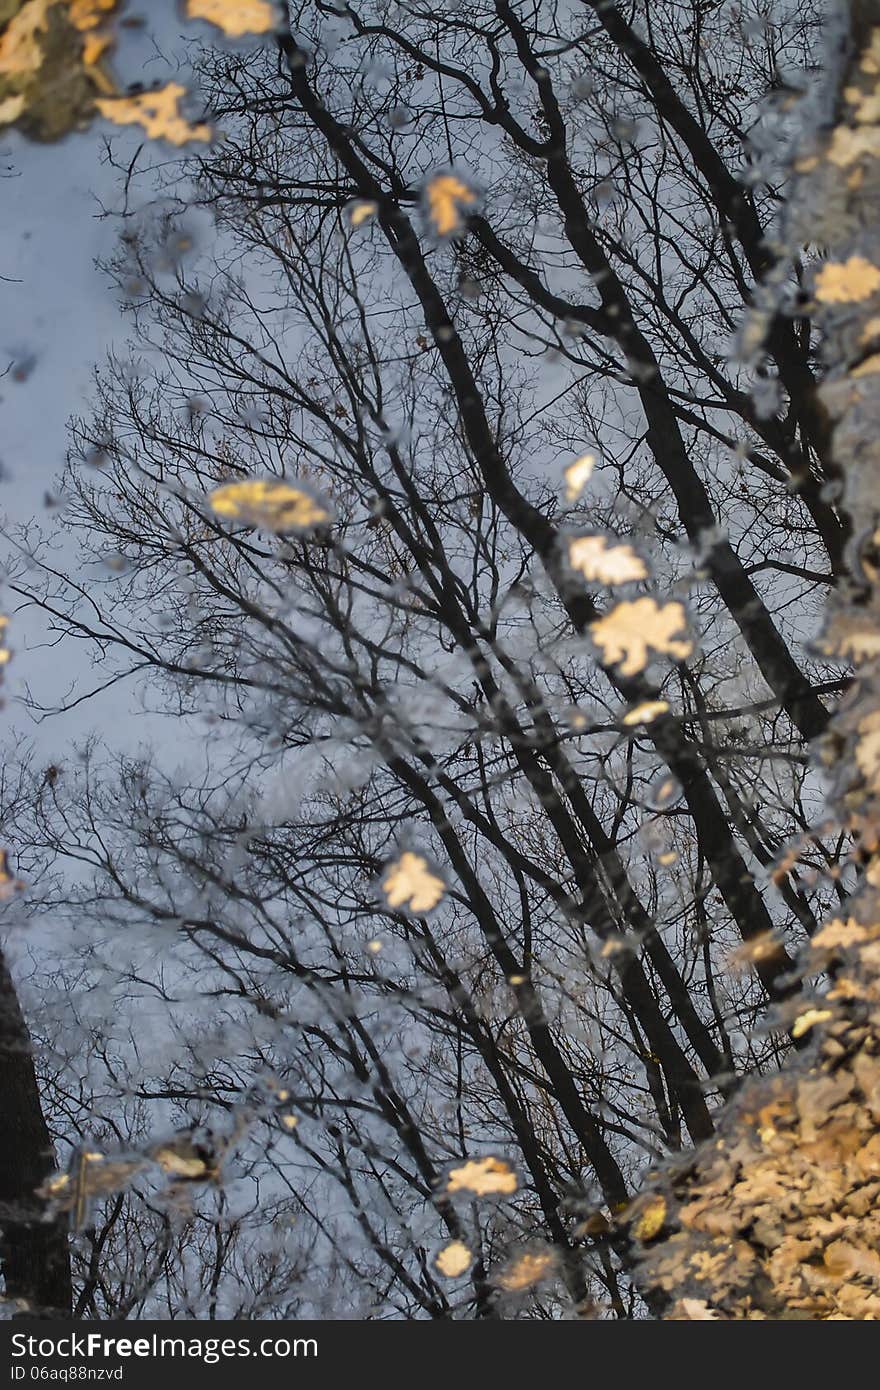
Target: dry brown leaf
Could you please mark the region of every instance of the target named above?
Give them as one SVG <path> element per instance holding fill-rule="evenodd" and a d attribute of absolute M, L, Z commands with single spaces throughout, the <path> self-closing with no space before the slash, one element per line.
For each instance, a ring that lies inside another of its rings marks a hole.
<path fill-rule="evenodd" d="M 518 1183 L 516 1174 L 508 1162 L 490 1155 L 483 1159 L 466 1161 L 462 1166 L 450 1170 L 447 1183 L 447 1192 L 467 1191 L 479 1196 L 499 1195 L 511 1195 L 517 1191 Z"/>
<path fill-rule="evenodd" d="M 600 535 L 585 535 L 569 540 L 568 557 L 571 567 L 589 581 L 597 581 L 607 585 L 624 584 L 647 578 L 649 572 L 644 562 L 628 544 L 609 546 L 607 537 Z"/>
<path fill-rule="evenodd" d="M 452 236 L 463 228 L 462 207 L 473 207 L 477 202 L 477 194 L 470 186 L 454 174 L 438 174 L 430 179 L 425 188 L 425 200 L 428 217 L 435 232 L 440 236 Z"/>
<path fill-rule="evenodd" d="M 580 495 L 593 473 L 596 461 L 595 456 L 590 453 L 586 453 L 564 468 L 564 476 L 566 483 L 565 498 L 570 503 L 574 502 Z"/>
<path fill-rule="evenodd" d="M 860 255 L 854 255 L 844 262 L 827 262 L 816 277 L 815 298 L 822 303 L 849 303 L 865 300 L 880 290 L 880 269 Z"/>
<path fill-rule="evenodd" d="M 223 485 L 209 494 L 207 499 L 211 508 L 217 515 L 280 534 L 290 532 L 301 532 L 329 523 L 333 518 L 329 505 L 310 488 L 301 482 L 291 484 L 275 479 L 250 479 Z"/>
<path fill-rule="evenodd" d="M 178 83 L 171 82 L 155 91 L 129 96 L 97 98 L 95 104 L 101 114 L 118 125 L 135 124 L 142 126 L 150 138 L 161 138 L 179 147 L 191 141 L 210 141 L 212 137 L 211 127 L 205 123 L 192 125 L 180 114 L 179 105 L 187 90 Z"/>
<path fill-rule="evenodd" d="M 661 606 L 652 598 L 644 597 L 632 602 L 621 602 L 602 618 L 590 624 L 590 635 L 601 651 L 604 664 L 618 667 L 623 676 L 633 676 L 645 668 L 651 649 L 683 661 L 693 650 L 692 641 L 676 634 L 686 633 L 687 620 L 684 605 L 675 601 Z"/>
<path fill-rule="evenodd" d="M 442 900 L 446 891 L 444 880 L 437 874 L 432 872 L 428 861 L 425 857 L 410 851 L 405 851 L 388 868 L 381 881 L 381 887 L 389 906 L 393 908 L 406 907 L 413 913 L 424 913 L 432 911 Z"/>
<path fill-rule="evenodd" d="M 266 0 L 187 0 L 186 14 L 188 18 L 204 20 L 223 30 L 228 36 L 239 37 L 248 34 L 259 34 L 272 32 L 277 26 L 278 16 L 273 5 Z"/>
<path fill-rule="evenodd" d="M 434 1262 L 440 1274 L 447 1278 L 458 1278 L 467 1271 L 475 1258 L 467 1245 L 460 1241 L 452 1241 L 441 1249 L 436 1256 Z"/>

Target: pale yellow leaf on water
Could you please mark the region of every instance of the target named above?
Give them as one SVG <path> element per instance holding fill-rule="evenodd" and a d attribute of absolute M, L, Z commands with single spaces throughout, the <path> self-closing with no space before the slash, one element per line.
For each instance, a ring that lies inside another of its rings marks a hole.
<path fill-rule="evenodd" d="M 622 723 L 627 726 L 634 726 L 642 724 L 648 724 L 661 715 L 669 711 L 670 707 L 666 700 L 656 700 L 645 702 L 633 707 L 623 716 Z"/>
<path fill-rule="evenodd" d="M 518 1183 L 516 1174 L 507 1161 L 490 1156 L 484 1159 L 467 1161 L 461 1166 L 451 1170 L 448 1177 L 447 1188 L 448 1192 L 469 1191 L 479 1196 L 494 1195 L 511 1195 L 517 1191 Z"/>
<path fill-rule="evenodd" d="M 682 1320 L 721 1320 L 718 1312 L 710 1307 L 705 1300 L 687 1297 L 683 1297 L 674 1307 L 673 1312 Z"/>
<path fill-rule="evenodd" d="M 828 262 L 816 276 L 815 298 L 824 303 L 846 303 L 862 301 L 880 290 L 880 269 L 862 256 L 853 255 L 844 262 Z"/>
<path fill-rule="evenodd" d="M 39 36 L 48 31 L 48 13 L 56 0 L 29 0 L 8 22 L 0 38 L 0 75 L 13 76 L 22 76 L 38 71 L 44 58 Z"/>
<path fill-rule="evenodd" d="M 568 502 L 574 502 L 581 494 L 592 474 L 597 460 L 593 454 L 585 453 L 570 464 L 564 470 L 564 476 L 566 483 L 565 497 Z"/>
<path fill-rule="evenodd" d="M 675 601 L 661 606 L 653 598 L 645 597 L 631 602 L 621 602 L 602 618 L 590 624 L 590 636 L 601 652 L 605 664 L 619 667 L 621 675 L 630 676 L 644 670 L 651 650 L 670 656 L 677 660 L 683 660 L 692 652 L 693 644 L 686 636 L 687 620 L 684 605 Z"/>
<path fill-rule="evenodd" d="M 177 146 L 193 141 L 210 141 L 212 137 L 211 127 L 207 123 L 191 124 L 180 114 L 179 105 L 187 90 L 179 83 L 170 82 L 164 87 L 155 91 L 130 96 L 97 98 L 95 105 L 102 115 L 118 125 L 139 124 L 151 138 L 161 138 Z"/>
<path fill-rule="evenodd" d="M 845 922 L 840 919 L 833 919 L 826 923 L 812 938 L 811 945 L 814 949 L 848 949 L 870 938 L 870 930 L 851 917 Z"/>
<path fill-rule="evenodd" d="M 852 378 L 862 378 L 880 372 L 880 353 L 871 355 L 849 373 Z"/>
<path fill-rule="evenodd" d="M 826 1021 L 834 1016 L 832 1010 L 825 1009 L 809 1008 L 796 1018 L 791 1029 L 791 1035 L 793 1039 L 798 1039 L 820 1022 Z"/>
<path fill-rule="evenodd" d="M 208 1174 L 208 1166 L 203 1159 L 193 1152 L 187 1152 L 171 1146 L 159 1148 L 153 1151 L 153 1157 L 156 1163 L 166 1172 L 174 1176 L 189 1178 L 197 1178 Z"/>
<path fill-rule="evenodd" d="M 642 1242 L 648 1242 L 657 1236 L 662 1228 L 666 1218 L 667 1208 L 665 1198 L 659 1194 L 653 1194 L 640 1202 L 638 1212 L 633 1227 L 633 1233 L 636 1239 Z"/>
<path fill-rule="evenodd" d="M 869 616 L 845 616 L 837 616 L 822 634 L 818 645 L 825 654 L 849 658 L 855 662 L 870 661 L 880 655 L 880 632 L 871 623 Z"/>
<path fill-rule="evenodd" d="M 371 219 L 378 210 L 378 205 L 375 201 L 365 200 L 355 200 L 347 205 L 345 210 L 350 226 L 356 229 Z"/>
<path fill-rule="evenodd" d="M 874 158 L 880 156 L 880 130 L 876 127 L 854 128 L 842 124 L 834 130 L 827 154 L 828 160 L 839 167 L 845 167 L 865 157 Z"/>
<path fill-rule="evenodd" d="M 237 37 L 252 33 L 258 34 L 273 32 L 279 19 L 273 6 L 265 0 L 187 0 L 186 16 L 191 19 L 201 19 L 211 23 L 223 30 L 228 36 Z"/>
<path fill-rule="evenodd" d="M 436 1256 L 434 1262 L 440 1274 L 447 1278 L 455 1278 L 460 1276 L 468 1270 L 473 1261 L 473 1254 L 467 1245 L 460 1241 L 452 1241 L 441 1249 Z"/>
<path fill-rule="evenodd" d="M 8 97 L 0 101 L 0 126 L 12 124 L 22 115 L 25 107 L 25 98 L 23 94 Z"/>
<path fill-rule="evenodd" d="M 758 934 L 743 943 L 730 953 L 726 961 L 726 968 L 733 971 L 742 970 L 777 957 L 781 949 L 781 943 L 772 931 L 766 931 Z"/>
<path fill-rule="evenodd" d="M 85 38 L 83 49 L 83 63 L 90 68 L 95 67 L 102 57 L 113 45 L 112 36 L 105 34 L 88 34 Z M 112 83 L 105 83 L 107 89 L 112 90 Z M 93 78 L 97 75 L 92 74 Z"/>
<path fill-rule="evenodd" d="M 461 230 L 463 225 L 462 208 L 474 206 L 477 201 L 477 193 L 455 174 L 438 174 L 429 180 L 425 189 L 425 199 L 429 219 L 435 232 L 441 236 L 450 236 Z"/>
<path fill-rule="evenodd" d="M 411 851 L 406 851 L 388 867 L 381 881 L 381 886 L 389 906 L 395 908 L 404 906 L 414 913 L 428 912 L 434 909 L 444 897 L 446 886 L 442 878 L 432 872 L 427 859 Z"/>
<path fill-rule="evenodd" d="M 553 1274 L 556 1268 L 556 1260 L 552 1250 L 536 1250 L 523 1252 L 509 1261 L 494 1277 L 495 1282 L 507 1292 L 522 1292 L 538 1284 Z"/>
<path fill-rule="evenodd" d="M 597 581 L 608 585 L 628 583 L 647 578 L 649 572 L 644 562 L 628 544 L 609 545 L 606 536 L 589 535 L 574 538 L 569 542 L 568 555 L 570 565 L 588 581 Z"/>
<path fill-rule="evenodd" d="M 291 484 L 275 479 L 249 479 L 240 482 L 225 484 L 209 494 L 207 500 L 211 508 L 217 515 L 277 533 L 298 532 L 329 523 L 333 518 L 329 507 L 302 484 Z"/>

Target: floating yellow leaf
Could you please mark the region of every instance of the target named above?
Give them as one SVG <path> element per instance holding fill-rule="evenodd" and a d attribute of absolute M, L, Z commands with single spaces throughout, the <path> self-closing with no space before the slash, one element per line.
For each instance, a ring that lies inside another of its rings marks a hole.
<path fill-rule="evenodd" d="M 328 504 L 303 483 L 289 484 L 276 479 L 250 479 L 224 485 L 209 494 L 207 500 L 213 511 L 220 516 L 277 533 L 298 532 L 329 523 L 333 518 Z"/>
<path fill-rule="evenodd" d="M 869 375 L 880 373 L 880 354 L 874 354 L 865 360 L 850 372 L 850 376 L 859 379 Z"/>
<path fill-rule="evenodd" d="M 452 1241 L 441 1249 L 436 1255 L 434 1263 L 439 1272 L 446 1278 L 455 1278 L 460 1276 L 468 1270 L 473 1261 L 473 1254 L 466 1244 L 460 1241 Z"/>
<path fill-rule="evenodd" d="M 654 1239 L 660 1232 L 665 1222 L 667 1210 L 665 1198 L 659 1194 L 654 1194 L 638 1202 L 633 1227 L 633 1234 L 635 1238 L 644 1243 Z"/>
<path fill-rule="evenodd" d="M 592 475 L 596 461 L 594 454 L 586 453 L 578 458 L 564 469 L 564 475 L 566 483 L 565 499 L 570 503 L 576 501 Z"/>
<path fill-rule="evenodd" d="M 354 200 L 346 205 L 345 212 L 350 226 L 356 229 L 371 219 L 378 210 L 378 203 L 370 200 Z"/>
<path fill-rule="evenodd" d="M 805 1034 L 817 1024 L 833 1017 L 833 1011 L 826 1009 L 809 1008 L 796 1018 L 791 1029 L 791 1035 L 793 1039 L 799 1038 Z"/>
<path fill-rule="evenodd" d="M 860 944 L 871 937 L 871 931 L 850 917 L 846 922 L 840 919 L 833 919 L 826 923 L 812 938 L 811 944 L 814 949 L 847 949 Z"/>
<path fill-rule="evenodd" d="M 43 53 L 40 36 L 49 32 L 49 13 L 55 6 L 55 0 L 29 0 L 9 20 L 0 38 L 0 76 L 23 76 L 37 71 L 43 62 Z"/>
<path fill-rule="evenodd" d="M 182 85 L 172 82 L 155 91 L 129 96 L 97 98 L 95 105 L 102 115 L 118 125 L 140 124 L 151 138 L 161 138 L 177 146 L 193 141 L 210 141 L 212 137 L 211 127 L 205 123 L 192 125 L 180 114 L 179 103 L 187 91 Z"/>
<path fill-rule="evenodd" d="M 117 0 L 68 0 L 68 8 L 71 21 L 76 28 L 81 31 L 88 31 L 98 26 L 116 9 Z"/>
<path fill-rule="evenodd" d="M 880 153 L 880 128 L 853 128 L 841 124 L 833 132 L 827 155 L 829 161 L 839 167 L 845 167 L 865 157 L 876 158 Z"/>
<path fill-rule="evenodd" d="M 816 299 L 824 303 L 848 303 L 861 301 L 870 297 L 880 289 L 880 269 L 860 255 L 854 255 L 844 262 L 828 262 L 816 277 Z"/>
<path fill-rule="evenodd" d="M 201 19 L 213 24 L 233 38 L 252 33 L 268 33 L 276 28 L 278 17 L 273 5 L 266 0 L 187 0 L 186 14 L 189 19 Z"/>
<path fill-rule="evenodd" d="M 477 195 L 475 191 L 454 174 L 438 174 L 430 179 L 425 188 L 425 199 L 429 218 L 436 233 L 440 236 L 450 236 L 460 231 L 463 225 L 461 208 L 476 205 Z"/>
<path fill-rule="evenodd" d="M 461 1166 L 451 1170 L 448 1177 L 447 1188 L 449 1192 L 468 1191 L 480 1196 L 499 1194 L 510 1195 L 517 1191 L 518 1183 L 515 1172 L 505 1160 L 490 1156 L 484 1159 L 467 1161 Z"/>
<path fill-rule="evenodd" d="M 590 635 L 601 651 L 605 664 L 618 666 L 622 675 L 631 676 L 645 668 L 650 649 L 671 656 L 677 660 L 683 660 L 692 652 L 692 642 L 684 636 L 675 636 L 686 632 L 687 621 L 684 607 L 679 601 L 660 606 L 653 598 L 645 597 L 632 602 L 621 602 L 602 618 L 590 624 Z"/>
<path fill-rule="evenodd" d="M 661 715 L 669 711 L 670 707 L 666 700 L 647 701 L 633 707 L 623 716 L 622 723 L 628 727 L 649 723 Z"/>
<path fill-rule="evenodd" d="M 535 1250 L 524 1252 L 513 1258 L 499 1271 L 494 1275 L 495 1282 L 507 1292 L 522 1292 L 533 1287 L 553 1274 L 556 1268 L 556 1260 L 552 1250 Z"/>
<path fill-rule="evenodd" d="M 647 578 L 649 572 L 644 562 L 628 544 L 609 546 L 607 538 L 601 535 L 585 535 L 569 540 L 568 555 L 570 566 L 589 581 L 597 581 L 608 585 L 628 583 Z"/>
<path fill-rule="evenodd" d="M 410 851 L 406 851 L 390 865 L 381 881 L 381 886 L 389 906 L 395 908 L 405 906 L 414 913 L 430 912 L 441 902 L 447 888 L 442 878 L 432 872 L 427 859 Z"/>
<path fill-rule="evenodd" d="M 55 139 L 86 123 L 95 112 L 95 94 L 114 90 L 111 81 L 97 63 L 111 43 L 111 37 L 94 32 L 116 5 L 116 0 L 28 0 L 11 6 L 0 1 L 0 13 L 7 21 L 0 34 L 0 126 L 17 122 L 30 135 L 40 139 Z"/>
<path fill-rule="evenodd" d="M 700 1299 L 684 1297 L 673 1307 L 672 1320 L 721 1320 L 721 1315 L 704 1300 Z"/>
<path fill-rule="evenodd" d="M 173 1176 L 189 1179 L 203 1178 L 209 1175 L 209 1164 L 188 1145 L 172 1144 L 154 1149 L 151 1155 L 156 1163 L 167 1173 Z"/>

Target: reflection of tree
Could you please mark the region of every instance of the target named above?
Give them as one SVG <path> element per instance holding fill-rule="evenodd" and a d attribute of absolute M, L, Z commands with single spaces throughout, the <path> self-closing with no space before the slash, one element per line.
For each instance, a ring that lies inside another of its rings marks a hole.
<path fill-rule="evenodd" d="M 571 1305 L 638 1313 L 627 1242 L 591 1213 L 620 1209 L 656 1158 L 713 1134 L 717 1107 L 745 1069 L 773 1072 L 786 1034 L 753 1032 L 768 1003 L 791 996 L 793 958 L 842 889 L 837 845 L 817 837 L 772 875 L 781 847 L 812 829 L 822 800 L 804 746 L 826 726 L 825 697 L 841 684 L 802 653 L 845 542 L 798 265 L 741 361 L 725 355 L 760 277 L 773 273 L 774 170 L 745 187 L 734 175 L 766 81 L 813 58 L 816 18 L 799 7 L 740 26 L 714 5 L 663 3 L 628 24 L 618 10 L 526 9 L 499 1 L 473 6 L 305 6 L 276 52 L 206 56 L 201 74 L 227 138 L 188 169 L 221 230 L 215 248 L 192 261 L 181 253 L 177 215 L 125 230 L 112 275 L 129 287 L 141 367 L 113 362 L 99 374 L 95 419 L 77 424 L 63 527 L 104 570 L 101 583 L 67 574 L 46 545 L 14 581 L 61 632 L 94 645 L 106 684 L 138 671 L 195 745 L 195 720 L 211 721 L 201 771 L 169 772 L 167 750 L 132 761 L 90 749 L 79 770 L 39 786 L 16 831 L 25 860 L 58 862 L 34 902 L 72 925 L 86 978 L 108 994 L 104 1017 L 76 1013 L 92 1054 L 69 1063 L 104 1126 L 103 1144 L 141 1145 L 158 1124 L 248 1123 L 235 1160 L 246 1220 L 221 1189 L 173 1196 L 140 1182 L 98 1215 L 84 1308 L 180 1312 L 186 1260 L 216 1269 L 215 1297 L 230 1301 L 245 1263 L 270 1271 L 236 1308 L 474 1317 L 497 1311 L 496 1276 L 511 1246 L 529 1245 L 535 1289 L 512 1307 L 551 1317 Z M 649 564 L 637 614 L 646 641 L 623 663 L 597 637 L 620 592 L 575 572 L 568 543 L 581 532 L 617 536 Z M 207 500 L 218 486 L 255 476 L 297 479 L 333 503 L 334 523 L 283 537 L 218 515 Z M 478 1207 L 445 1186 L 447 1166 L 489 1153 L 516 1162 L 519 1189 Z M 476 197 L 457 240 L 433 236 L 424 181 L 449 166 Z M 431 912 L 382 898 L 389 863 L 419 853 L 446 890 Z M 563 505 L 563 467 L 587 447 L 601 460 L 580 497 Z M 432 1262 L 442 1241 L 463 1243 L 476 1257 L 460 1284 L 448 1283 Z M 250 1096 L 269 1077 L 290 1096 L 290 1126 Z M 732 950 L 757 940 L 755 980 L 725 968 Z M 692 634 L 651 617 L 687 600 Z M 152 1037 L 133 1023 L 138 998 L 159 1021 Z"/>

